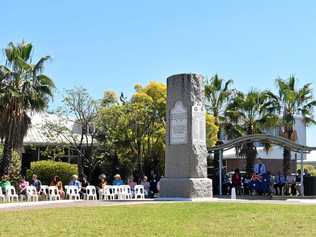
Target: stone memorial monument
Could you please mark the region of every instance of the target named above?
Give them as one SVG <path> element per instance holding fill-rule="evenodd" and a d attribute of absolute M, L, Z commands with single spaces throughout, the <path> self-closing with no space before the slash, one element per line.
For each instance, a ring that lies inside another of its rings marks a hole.
<path fill-rule="evenodd" d="M 172 76 L 167 79 L 167 130 L 166 143 L 165 166 L 165 177 L 160 180 L 160 195 L 161 199 L 203 199 L 212 197 L 212 180 L 207 178 L 207 160 L 206 137 L 205 109 L 204 100 L 204 91 L 203 76 L 196 74 L 181 74 Z"/>

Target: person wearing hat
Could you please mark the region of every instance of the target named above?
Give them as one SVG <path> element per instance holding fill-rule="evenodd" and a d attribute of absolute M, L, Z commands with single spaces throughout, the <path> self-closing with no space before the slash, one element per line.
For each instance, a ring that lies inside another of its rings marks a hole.
<path fill-rule="evenodd" d="M 123 182 L 120 175 L 118 174 L 117 174 L 114 176 L 113 185 L 120 186 L 118 185 L 123 185 Z"/>
<path fill-rule="evenodd" d="M 77 186 L 80 190 L 81 186 L 81 183 L 78 179 L 78 177 L 75 173 L 73 176 L 72 174 L 72 178 L 70 182 L 69 181 L 69 186 Z"/>

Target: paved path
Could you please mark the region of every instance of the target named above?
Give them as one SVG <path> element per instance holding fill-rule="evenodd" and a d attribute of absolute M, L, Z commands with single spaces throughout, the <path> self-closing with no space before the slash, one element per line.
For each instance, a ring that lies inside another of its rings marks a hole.
<path fill-rule="evenodd" d="M 148 204 L 159 204 L 170 203 L 189 202 L 181 200 L 163 201 L 159 201 L 151 199 L 142 200 L 110 201 L 88 201 L 84 200 L 76 201 L 71 200 L 51 201 L 27 202 L 10 203 L 6 203 L 0 204 L 0 212 L 5 211 L 14 211 L 35 209 L 50 208 L 80 207 L 112 206 L 131 205 Z M 219 199 L 215 198 L 207 201 L 202 201 L 200 202 L 217 203 L 243 203 L 264 204 L 293 205 L 316 205 L 316 199 L 299 199 L 277 200 L 252 200 L 238 199 L 234 200 L 230 199 Z"/>

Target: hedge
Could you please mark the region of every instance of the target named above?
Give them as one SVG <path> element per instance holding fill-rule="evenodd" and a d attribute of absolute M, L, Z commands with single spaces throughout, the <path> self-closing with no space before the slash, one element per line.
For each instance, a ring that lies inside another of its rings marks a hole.
<path fill-rule="evenodd" d="M 69 183 L 71 176 L 78 173 L 77 165 L 70 164 L 65 162 L 58 162 L 50 160 L 45 160 L 41 161 L 31 162 L 31 168 L 27 170 L 27 176 L 30 181 L 31 181 L 33 173 L 37 175 L 39 180 L 41 180 L 42 184 L 49 185 L 55 175 L 59 176 L 64 185 Z"/>

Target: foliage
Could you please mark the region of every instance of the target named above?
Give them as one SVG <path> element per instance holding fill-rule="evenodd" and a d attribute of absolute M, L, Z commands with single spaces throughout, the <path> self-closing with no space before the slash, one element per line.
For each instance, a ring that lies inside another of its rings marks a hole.
<path fill-rule="evenodd" d="M 304 165 L 304 171 L 306 169 L 311 176 L 316 176 L 316 167 L 312 165 Z"/>
<path fill-rule="evenodd" d="M 109 106 L 103 106 L 99 111 L 97 127 L 99 141 L 103 144 L 104 149 L 106 152 L 103 156 L 110 157 L 112 169 L 111 176 L 119 170 L 125 176 L 133 174 L 140 177 L 144 172 L 144 168 L 148 172 L 153 169 L 158 173 L 162 172 L 164 165 L 165 116 L 166 100 L 166 85 L 156 82 L 150 82 L 147 86 L 143 87 L 139 85 L 135 87 L 136 92 L 129 101 L 125 99 L 120 103 L 113 103 Z"/>
<path fill-rule="evenodd" d="M 313 98 L 312 93 L 312 83 L 308 83 L 300 88 L 296 88 L 297 80 L 294 76 L 291 76 L 286 80 L 279 78 L 276 81 L 279 92 L 277 96 L 271 92 L 268 92 L 271 98 L 270 102 L 270 106 L 269 110 L 274 113 L 280 116 L 279 123 L 282 129 L 281 135 L 286 138 L 291 140 L 296 141 L 297 137 L 295 129 L 295 125 L 296 119 L 300 116 L 303 120 L 306 125 L 316 124 L 316 122 L 313 117 L 313 112 L 316 107 L 316 102 Z M 291 152 L 288 148 L 284 148 L 283 157 L 283 171 L 285 175 L 289 172 L 290 168 Z"/>
<path fill-rule="evenodd" d="M 245 135 L 264 133 L 266 129 L 273 126 L 275 120 L 275 115 L 271 114 L 268 110 L 269 100 L 269 96 L 266 92 L 262 92 L 253 90 L 246 94 L 241 92 L 237 92 L 226 109 L 225 114 L 225 124 L 224 124 L 227 136 L 231 139 L 239 137 Z M 248 142 L 250 143 L 243 144 L 239 147 L 237 147 L 238 154 L 246 157 L 247 161 L 246 169 L 248 173 L 251 173 L 253 169 L 254 163 L 257 154 L 256 145 L 252 142 Z"/>
<path fill-rule="evenodd" d="M 27 172 L 27 177 L 30 181 L 31 179 L 33 174 L 36 174 L 43 184 L 45 184 L 49 185 L 52 179 L 55 175 L 59 176 L 63 184 L 67 184 L 70 180 L 72 175 L 77 174 L 78 172 L 77 166 L 64 162 L 58 162 L 50 160 L 45 160 L 41 161 L 32 162 L 31 167 Z"/>
<path fill-rule="evenodd" d="M 230 236 L 235 232 L 235 236 L 249 236 L 250 231 L 255 236 L 275 237 L 286 236 L 291 237 L 315 235 L 315 219 L 316 205 L 288 205 L 231 203 L 185 203 L 165 203 L 113 206 L 84 207 L 82 203 L 77 203 L 78 207 L 60 208 L 49 208 L 41 209 L 35 208 L 25 211 L 5 211 L 1 213 L 0 224 L 3 230 L 0 236 L 8 236 L 23 237 L 27 232 L 29 236 L 86 236 L 92 237 L 97 236 L 154 236 L 158 237 L 165 236 L 187 237 L 192 236 L 207 237 Z M 105 225 L 104 217 L 109 217 Z"/>
<path fill-rule="evenodd" d="M 210 148 L 216 144 L 218 140 L 218 137 L 217 137 L 219 129 L 219 126 L 217 126 L 215 120 L 216 120 L 214 116 L 210 115 L 207 112 L 206 114 L 206 134 L 207 148 Z"/>
<path fill-rule="evenodd" d="M 52 91 L 54 87 L 53 81 L 43 73 L 45 62 L 51 57 L 47 56 L 40 58 L 34 65 L 32 62 L 32 52 L 33 47 L 31 43 L 23 42 L 16 44 L 11 42 L 5 50 L 6 64 L 4 65 L 0 65 L 0 136 L 3 141 L 4 139 L 4 150 L 0 173 L 4 174 L 10 171 L 9 166 L 11 162 L 12 154 L 12 149 L 20 149 L 23 143 L 23 140 L 31 123 L 28 113 L 36 111 L 43 111 L 47 106 L 50 97 L 52 97 Z"/>

